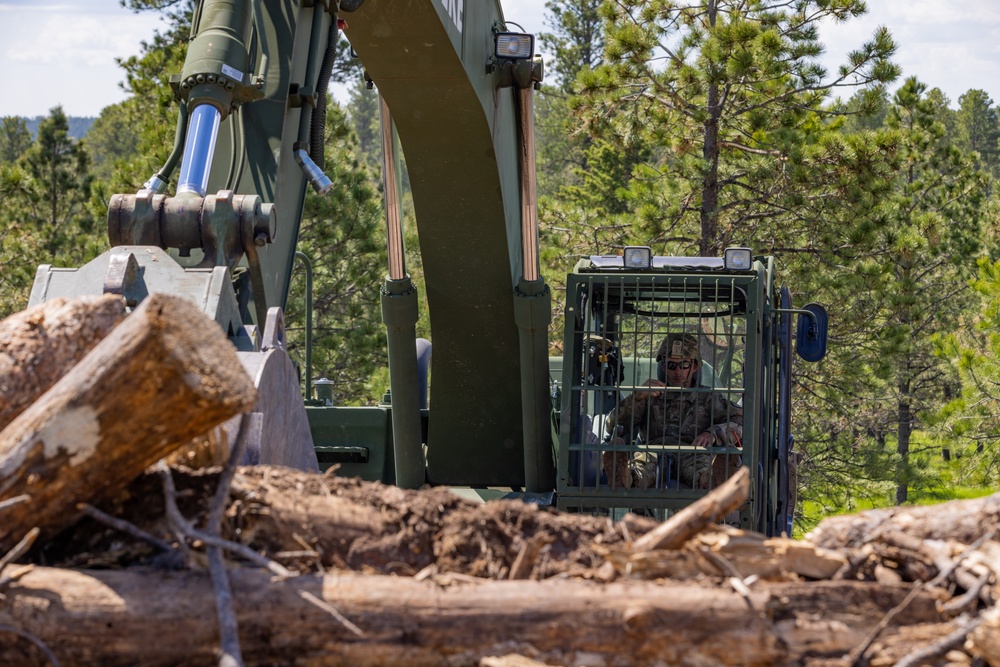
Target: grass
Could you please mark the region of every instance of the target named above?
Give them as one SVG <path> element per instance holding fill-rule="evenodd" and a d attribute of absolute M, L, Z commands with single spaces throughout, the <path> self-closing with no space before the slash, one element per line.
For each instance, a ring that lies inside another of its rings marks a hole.
<path fill-rule="evenodd" d="M 930 505 L 948 501 L 978 498 L 1000 492 L 1000 480 L 983 470 L 988 453 L 978 453 L 973 449 L 966 450 L 951 445 L 952 459 L 947 461 L 941 456 L 942 443 L 923 433 L 915 433 L 912 444 L 910 462 L 915 475 L 908 492 L 907 505 Z M 794 537 L 801 537 L 827 516 L 858 513 L 866 510 L 894 507 L 896 487 L 893 481 L 860 481 L 849 489 L 838 490 L 837 498 L 826 494 L 821 500 L 804 500 L 800 498 L 794 530 Z"/>

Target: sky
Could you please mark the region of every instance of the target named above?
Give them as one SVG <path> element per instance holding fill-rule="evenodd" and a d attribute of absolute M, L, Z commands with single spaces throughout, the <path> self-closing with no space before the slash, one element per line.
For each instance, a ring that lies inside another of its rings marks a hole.
<path fill-rule="evenodd" d="M 149 40 L 161 22 L 153 12 L 134 13 L 120 6 L 119 0 L 0 0 L 0 117 L 14 115 L 30 117 L 47 114 L 49 109 L 60 104 L 69 116 L 97 116 L 102 108 L 127 96 L 119 84 L 124 78 L 114 59 L 138 54 L 143 40 Z M 1000 100 L 1000 3 L 995 0 L 868 0 L 869 14 L 844 24 L 826 26 L 820 35 L 828 50 L 823 62 L 831 72 L 844 60 L 847 52 L 869 38 L 878 25 L 888 25 L 899 47 L 896 58 L 906 76 L 915 75 L 929 86 L 941 88 L 956 107 L 960 96 L 971 88 L 985 89 L 995 103 Z M 546 31 L 543 0 L 501 0 L 506 20 L 519 22 L 528 33 Z"/>

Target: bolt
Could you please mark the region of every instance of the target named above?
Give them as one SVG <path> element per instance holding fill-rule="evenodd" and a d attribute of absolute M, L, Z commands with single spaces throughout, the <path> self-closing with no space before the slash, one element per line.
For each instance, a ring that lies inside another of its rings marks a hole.
<path fill-rule="evenodd" d="M 256 235 L 254 241 L 256 246 L 263 247 L 268 241 L 268 234 L 261 232 Z"/>

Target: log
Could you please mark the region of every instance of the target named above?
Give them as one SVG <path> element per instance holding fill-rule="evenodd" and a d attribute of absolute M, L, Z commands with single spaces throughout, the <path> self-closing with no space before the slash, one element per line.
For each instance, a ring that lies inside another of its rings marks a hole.
<path fill-rule="evenodd" d="M 46 537 L 73 523 L 80 516 L 79 503 L 97 504 L 115 494 L 151 464 L 221 422 L 253 406 L 257 394 L 234 349 L 217 324 L 190 302 L 176 297 L 154 293 L 46 393 L 0 432 L 0 501 L 24 494 L 31 499 L 5 508 L 0 523 L 0 552 L 10 548 L 29 528 L 38 526 Z"/>
<path fill-rule="evenodd" d="M 982 659 L 991 665 L 1000 664 L 1000 607 L 994 606 L 982 614 L 982 623 L 970 636 L 970 648 L 973 655 Z"/>
<path fill-rule="evenodd" d="M 756 586 L 748 599 L 732 591 L 701 586 L 636 582 L 601 584 L 580 580 L 494 581 L 436 576 L 427 580 L 336 572 L 274 581 L 263 571 L 240 568 L 230 571 L 243 655 L 247 665 L 290 664 L 357 665 L 476 665 L 487 656 L 516 654 L 550 664 L 652 665 L 657 664 L 770 665 L 807 665 L 805 657 L 842 656 L 880 620 L 886 607 L 898 603 L 907 591 L 860 582 L 802 585 L 775 584 Z M 142 665 L 204 665 L 212 662 L 218 636 L 212 588 L 205 573 L 158 570 L 80 571 L 38 567 L 9 586 L 0 613 L 0 622 L 31 633 L 47 645 L 63 664 Z M 15 635 L 0 632 L 0 662 L 7 664 L 46 664 L 36 649 Z M 890 637 L 899 627 L 941 622 L 932 597 L 921 592 L 888 632 Z M 332 607 L 363 632 L 361 636 L 306 597 L 310 595 Z"/>
<path fill-rule="evenodd" d="M 749 494 L 749 470 L 745 467 L 740 469 L 726 482 L 711 492 L 675 514 L 662 524 L 634 542 L 631 549 L 637 553 L 660 549 L 676 549 L 707 526 L 719 521 L 746 501 Z"/>
<path fill-rule="evenodd" d="M 830 548 L 843 548 L 860 547 L 871 542 L 888 541 L 894 543 L 908 539 L 917 542 L 925 540 L 949 540 L 966 544 L 970 544 L 988 532 L 1000 529 L 1000 493 L 985 497 L 923 506 L 910 506 L 864 511 L 857 514 L 829 517 L 821 521 L 815 529 L 806 535 L 806 539 L 818 546 Z"/>
<path fill-rule="evenodd" d="M 370 573 L 415 575 L 430 564 L 442 572 L 456 572 L 484 578 L 508 578 L 526 541 L 538 539 L 545 544 L 531 570 L 531 577 L 544 578 L 591 571 L 605 562 L 590 546 L 595 541 L 611 546 L 625 544 L 621 528 L 604 518 L 565 514 L 519 501 L 498 501 L 482 504 L 461 499 L 443 487 L 414 491 L 360 480 L 310 474 L 278 466 L 241 467 L 233 482 L 224 535 L 293 568 L 347 567 Z M 46 543 L 46 564 L 90 568 L 103 564 L 128 565 L 143 563 L 155 554 L 150 545 L 86 518 Z M 100 508 L 160 538 L 173 539 L 165 524 L 162 486 L 157 476 L 147 472 Z M 181 512 L 191 521 L 201 526 L 207 510 L 207 501 L 218 484 L 218 470 L 173 470 Z M 652 520 L 636 517 L 631 535 L 656 525 Z"/>
<path fill-rule="evenodd" d="M 57 298 L 12 315 L 0 321 L 0 431 L 51 387 L 104 338 L 125 316 L 125 304 L 120 296 L 105 295 L 97 297 L 84 297 L 72 300 Z"/>
<path fill-rule="evenodd" d="M 848 564 L 847 558 L 837 552 L 816 547 L 808 543 L 784 538 L 767 538 L 760 534 L 747 532 L 728 526 L 715 526 L 692 538 L 680 549 L 644 551 L 636 552 L 628 548 L 619 549 L 595 545 L 595 549 L 606 557 L 618 572 L 634 578 L 648 579 L 669 578 L 677 581 L 707 576 L 729 576 L 730 572 L 721 570 L 711 556 L 716 555 L 728 562 L 731 569 L 742 578 L 753 577 L 774 581 L 806 579 L 830 579 Z"/>

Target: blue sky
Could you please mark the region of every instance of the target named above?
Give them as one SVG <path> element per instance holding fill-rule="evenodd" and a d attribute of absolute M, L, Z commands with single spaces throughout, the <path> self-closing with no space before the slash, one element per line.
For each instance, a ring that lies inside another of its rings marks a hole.
<path fill-rule="evenodd" d="M 160 22 L 154 13 L 135 14 L 121 7 L 118 0 L 77 0 L 58 2 L 43 0 L 0 0 L 0 116 L 17 115 L 40 116 L 59 103 L 70 116 L 96 116 L 104 106 L 120 100 L 125 96 L 118 83 L 124 78 L 114 59 L 138 53 L 141 41 L 150 38 Z M 995 102 L 1000 102 L 1000 2 L 992 0 L 869 0 L 869 14 L 840 26 L 829 26 L 821 33 L 829 54 L 823 63 L 832 71 L 848 51 L 869 37 L 877 25 L 888 25 L 899 45 L 897 60 L 906 75 L 915 75 L 930 86 L 941 88 L 956 106 L 959 96 L 972 87 L 986 90 Z M 506 19 L 519 22 L 528 32 L 544 31 L 544 0 L 502 0 Z"/>

